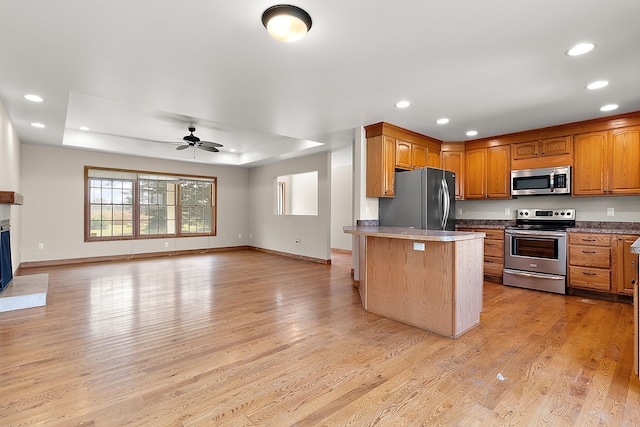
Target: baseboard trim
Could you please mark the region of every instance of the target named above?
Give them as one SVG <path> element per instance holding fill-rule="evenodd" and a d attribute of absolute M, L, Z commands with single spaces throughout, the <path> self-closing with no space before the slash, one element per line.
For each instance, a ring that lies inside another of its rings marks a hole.
<path fill-rule="evenodd" d="M 323 259 L 306 256 L 273 250 L 255 247 L 250 248 L 261 252 L 297 259 L 310 262 L 328 265 L 332 264 L 331 263 L 331 259 Z"/>
<path fill-rule="evenodd" d="M 232 247 L 227 247 L 200 249 L 172 251 L 155 252 L 149 253 L 128 254 L 108 256 L 92 257 L 66 259 L 28 262 L 21 262 L 16 272 L 16 274 L 20 274 L 20 270 L 28 268 L 47 267 L 64 266 L 78 264 L 85 264 L 105 262 L 118 262 L 131 260 L 157 258 L 180 256 L 197 255 L 201 255 L 209 253 L 230 251 L 239 250 L 254 249 L 250 246 L 236 246 Z"/>

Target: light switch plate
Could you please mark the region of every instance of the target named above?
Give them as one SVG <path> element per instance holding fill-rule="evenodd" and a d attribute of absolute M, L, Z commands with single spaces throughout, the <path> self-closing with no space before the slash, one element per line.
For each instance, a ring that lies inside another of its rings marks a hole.
<path fill-rule="evenodd" d="M 414 251 L 425 251 L 425 243 L 423 242 L 415 242 L 414 241 L 413 246 Z"/>
<path fill-rule="evenodd" d="M 614 216 L 614 208 L 607 208 L 607 216 Z"/>

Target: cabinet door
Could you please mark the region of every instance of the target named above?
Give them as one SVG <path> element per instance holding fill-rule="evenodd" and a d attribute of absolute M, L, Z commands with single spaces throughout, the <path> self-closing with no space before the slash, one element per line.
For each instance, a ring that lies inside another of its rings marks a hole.
<path fill-rule="evenodd" d="M 384 136 L 377 136 L 367 139 L 367 161 L 366 194 L 367 197 L 393 197 L 394 193 L 395 165 L 395 155 L 396 149 L 395 138 Z"/>
<path fill-rule="evenodd" d="M 570 136 L 566 137 L 562 137 L 545 139 L 540 142 L 540 151 L 542 156 L 560 155 L 567 154 L 571 154 L 571 137 Z"/>
<path fill-rule="evenodd" d="M 492 147 L 487 149 L 487 192 L 489 198 L 510 198 L 510 146 L 500 146 L 498 147 Z"/>
<path fill-rule="evenodd" d="M 629 195 L 640 194 L 640 126 L 629 128 L 625 128 L 612 131 L 610 140 L 608 162 L 609 179 L 607 189 L 609 193 Z"/>
<path fill-rule="evenodd" d="M 576 135 L 574 138 L 574 159 L 573 182 L 573 194 L 578 196 L 581 195 L 602 195 L 606 194 L 605 181 L 605 174 L 607 165 L 606 158 L 606 149 L 608 141 L 607 132 L 595 132 L 586 134 Z"/>
<path fill-rule="evenodd" d="M 442 168 L 450 171 L 454 172 L 456 176 L 455 179 L 455 199 L 462 199 L 464 195 L 463 190 L 464 187 L 463 182 L 464 177 L 463 173 L 464 169 L 464 152 L 442 152 Z"/>
<path fill-rule="evenodd" d="M 405 141 L 397 139 L 395 148 L 396 150 L 396 163 L 394 167 L 404 169 L 413 169 L 412 158 L 412 143 Z"/>
<path fill-rule="evenodd" d="M 428 156 L 427 163 L 428 167 L 441 168 L 440 156 L 440 152 L 432 149 L 428 149 Z"/>
<path fill-rule="evenodd" d="M 618 293 L 629 295 L 633 295 L 634 287 L 638 282 L 639 278 L 639 271 L 638 266 L 639 260 L 639 256 L 631 252 L 631 246 L 640 236 L 630 235 L 618 235 L 618 254 L 617 259 L 619 264 L 618 269 L 619 267 L 617 278 L 617 287 Z"/>
<path fill-rule="evenodd" d="M 532 141 L 530 142 L 525 142 L 521 143 L 513 144 L 513 159 L 516 160 L 532 158 L 538 156 L 539 150 L 539 145 L 538 141 Z"/>
<path fill-rule="evenodd" d="M 416 144 L 412 144 L 412 167 L 417 168 L 425 167 L 428 165 L 427 156 L 427 147 Z"/>
<path fill-rule="evenodd" d="M 486 197 L 486 186 L 487 150 L 483 148 L 479 149 L 470 150 L 465 153 L 465 178 L 464 191 L 465 199 L 482 199 Z"/>

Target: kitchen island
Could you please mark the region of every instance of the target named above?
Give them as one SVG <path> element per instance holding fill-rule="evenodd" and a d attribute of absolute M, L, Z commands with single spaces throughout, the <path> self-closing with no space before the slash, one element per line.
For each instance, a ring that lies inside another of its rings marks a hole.
<path fill-rule="evenodd" d="M 415 326 L 451 338 L 456 338 L 479 324 L 482 307 L 483 275 L 483 245 L 484 233 L 426 230 L 400 227 L 363 226 L 344 227 L 344 232 L 359 236 L 359 289 L 364 309 L 370 312 Z"/>

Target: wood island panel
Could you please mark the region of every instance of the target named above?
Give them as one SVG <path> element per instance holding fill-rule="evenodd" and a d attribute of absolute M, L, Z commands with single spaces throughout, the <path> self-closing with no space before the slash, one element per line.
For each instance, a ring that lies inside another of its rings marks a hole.
<path fill-rule="evenodd" d="M 366 300 L 364 304 L 367 311 L 400 321 L 455 339 L 468 330 L 479 324 L 479 315 L 482 308 L 482 285 L 483 242 L 482 238 L 456 241 L 425 241 L 425 251 L 414 250 L 414 241 L 402 239 L 368 236 L 366 240 Z"/>

